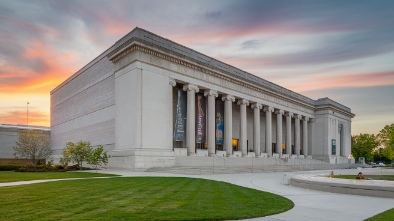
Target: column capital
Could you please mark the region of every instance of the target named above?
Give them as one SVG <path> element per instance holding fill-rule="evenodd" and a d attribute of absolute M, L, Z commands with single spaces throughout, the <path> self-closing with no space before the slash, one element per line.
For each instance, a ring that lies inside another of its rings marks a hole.
<path fill-rule="evenodd" d="M 309 118 L 308 117 L 304 117 L 304 119 L 303 120 L 307 122 L 309 121 Z"/>
<path fill-rule="evenodd" d="M 239 105 L 243 104 L 241 105 L 244 105 L 248 106 L 249 105 L 249 101 L 245 99 L 238 99 L 238 100 L 237 104 Z"/>
<path fill-rule="evenodd" d="M 169 78 L 169 85 L 172 85 L 170 86 L 175 87 L 176 86 L 176 82 L 175 79 L 171 78 Z"/>
<path fill-rule="evenodd" d="M 199 91 L 199 89 L 197 85 L 191 84 L 186 84 L 183 86 L 183 90 L 186 91 L 190 91 L 194 90 L 197 94 Z"/>
<path fill-rule="evenodd" d="M 252 109 L 256 109 L 257 108 L 258 109 L 262 109 L 262 104 L 256 103 L 252 104 L 251 107 Z"/>
<path fill-rule="evenodd" d="M 275 114 L 284 115 L 284 111 L 282 110 L 277 110 L 276 109 Z"/>
<path fill-rule="evenodd" d="M 233 102 L 235 102 L 235 97 L 231 95 L 223 95 L 222 97 L 222 101 L 226 101 L 227 100 Z"/>
<path fill-rule="evenodd" d="M 218 97 L 218 92 L 215 90 L 208 89 L 204 91 L 204 96 L 207 96 L 205 97 L 210 96 Z"/>
<path fill-rule="evenodd" d="M 294 117 L 294 114 L 288 111 L 289 112 L 285 112 L 285 116 Z"/>
<path fill-rule="evenodd" d="M 295 114 L 294 117 L 296 119 L 300 119 L 298 120 L 302 119 L 302 115 L 298 114 Z"/>
<path fill-rule="evenodd" d="M 263 111 L 266 112 L 274 112 L 274 108 L 269 106 L 264 106 Z"/>

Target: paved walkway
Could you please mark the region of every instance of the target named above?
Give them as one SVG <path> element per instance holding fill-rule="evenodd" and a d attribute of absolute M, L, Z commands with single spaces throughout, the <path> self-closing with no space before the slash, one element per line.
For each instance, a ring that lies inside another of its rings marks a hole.
<path fill-rule="evenodd" d="M 344 221 L 353 220 L 351 221 L 363 220 L 394 207 L 394 199 L 341 194 L 322 192 L 294 187 L 288 185 L 288 179 L 295 175 L 304 174 L 324 174 L 328 175 L 331 171 L 303 171 L 291 173 L 284 172 L 270 173 L 221 174 L 207 175 L 190 175 L 141 172 L 134 172 L 123 170 L 103 170 L 99 172 L 106 173 L 116 174 L 124 176 L 173 176 L 202 178 L 220 181 L 223 181 L 241 186 L 252 188 L 277 194 L 288 198 L 293 201 L 295 205 L 293 209 L 283 213 L 266 217 L 251 219 L 247 220 L 262 221 L 312 221 L 320 220 L 327 221 L 331 220 L 340 221 Z M 362 171 L 364 175 L 373 174 L 394 174 L 394 170 L 364 169 Z M 26 181 L 0 184 L 0 186 L 8 186 L 51 181 L 57 181 L 55 180 Z M 357 174 L 359 170 L 334 170 L 334 174 Z"/>
<path fill-rule="evenodd" d="M 363 220 L 394 207 L 394 199 L 331 193 L 311 190 L 294 187 L 288 185 L 288 179 L 295 175 L 304 174 L 323 174 L 327 175 L 332 171 L 303 171 L 291 173 L 284 172 L 270 173 L 225 174 L 203 175 L 191 175 L 173 174 L 134 172 L 119 170 L 104 170 L 100 172 L 117 174 L 125 176 L 173 176 L 192 177 L 223 181 L 241 186 L 252 188 L 277 194 L 288 198 L 294 202 L 295 207 L 289 211 L 279 214 L 261 218 L 249 219 L 255 221 L 314 221 L 318 220 L 329 221 L 346 221 L 353 220 L 351 221 Z M 368 169 L 361 170 L 365 175 L 372 174 L 394 174 L 394 170 Z M 359 171 L 355 169 L 350 170 L 334 170 L 334 174 L 352 174 L 356 175 Z"/>

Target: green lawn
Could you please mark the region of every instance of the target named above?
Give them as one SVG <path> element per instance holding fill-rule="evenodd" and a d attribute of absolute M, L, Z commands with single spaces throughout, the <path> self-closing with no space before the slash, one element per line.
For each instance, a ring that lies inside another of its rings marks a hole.
<path fill-rule="evenodd" d="M 394 180 L 394 175 L 364 175 L 364 176 L 366 179 L 369 178 L 373 180 Z M 356 179 L 357 175 L 335 175 L 330 177 L 334 178 L 351 179 Z"/>
<path fill-rule="evenodd" d="M 290 209 L 295 205 L 286 198 L 273 194 L 226 183 L 202 179 L 163 177 L 116 177 L 108 179 L 93 179 L 62 181 L 0 188 L 0 220 L 127 220 L 219 220 L 242 219 L 265 216 L 280 213 Z"/>
<path fill-rule="evenodd" d="M 92 172 L 22 172 L 4 171 L 0 171 L 0 183 L 9 182 L 24 181 L 33 180 L 54 179 L 75 178 L 79 178 L 100 177 L 105 177 L 118 176 L 116 175 L 108 174 L 104 174 Z"/>
<path fill-rule="evenodd" d="M 388 210 L 382 213 L 376 215 L 366 220 L 367 221 L 381 221 L 394 220 L 394 208 L 389 210 Z"/>

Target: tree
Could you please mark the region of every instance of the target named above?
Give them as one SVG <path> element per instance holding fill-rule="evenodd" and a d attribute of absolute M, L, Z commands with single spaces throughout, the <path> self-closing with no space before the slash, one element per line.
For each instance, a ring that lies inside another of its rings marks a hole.
<path fill-rule="evenodd" d="M 380 143 L 379 142 L 374 134 L 363 134 L 359 133 L 361 134 L 359 135 L 352 136 L 352 147 L 351 149 L 353 157 L 358 161 L 359 157 L 363 157 L 368 161 L 372 160 L 373 156 L 373 150 L 377 147 L 378 147 Z"/>
<path fill-rule="evenodd" d="M 92 149 L 90 142 L 80 141 L 77 143 L 69 142 L 66 144 L 66 148 L 63 151 L 63 158 L 61 159 L 61 163 L 67 166 L 69 162 L 77 163 L 81 171 L 82 169 L 82 165 L 83 161 L 87 161 L 88 160 L 90 155 L 91 155 Z"/>
<path fill-rule="evenodd" d="M 378 137 L 381 142 L 384 146 L 384 150 L 383 148 L 382 153 L 388 160 L 392 161 L 394 158 L 394 124 L 390 124 L 392 125 L 387 125 L 382 129 L 378 135 Z"/>
<path fill-rule="evenodd" d="M 382 129 L 378 135 L 378 136 L 382 143 L 386 148 L 389 147 L 393 149 L 394 149 L 394 124 L 390 124 L 392 125 L 387 125 Z"/>
<path fill-rule="evenodd" d="M 103 146 L 100 145 L 100 146 L 92 151 L 88 159 L 88 164 L 93 165 L 94 165 L 97 172 L 97 167 L 102 165 L 102 164 L 106 165 L 108 162 L 109 154 L 108 156 L 106 151 L 104 152 Z"/>
<path fill-rule="evenodd" d="M 387 147 L 385 149 L 384 147 L 381 151 L 381 153 L 387 160 L 385 161 L 392 161 L 394 158 L 394 152 L 393 148 Z"/>
<path fill-rule="evenodd" d="M 14 156 L 17 158 L 22 158 L 30 160 L 32 164 L 35 168 L 40 159 L 47 158 L 51 153 L 49 142 L 48 132 L 40 130 L 24 130 L 18 133 L 18 141 L 16 141 L 16 146 L 12 148 L 15 150 Z"/>

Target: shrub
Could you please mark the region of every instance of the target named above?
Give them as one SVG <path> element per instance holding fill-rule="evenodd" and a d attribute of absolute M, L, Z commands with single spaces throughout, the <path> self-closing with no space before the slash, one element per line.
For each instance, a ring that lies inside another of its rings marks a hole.
<path fill-rule="evenodd" d="M 0 164 L 0 171 L 12 171 L 17 169 L 21 167 L 23 167 L 26 165 L 21 165 L 5 164 Z"/>

